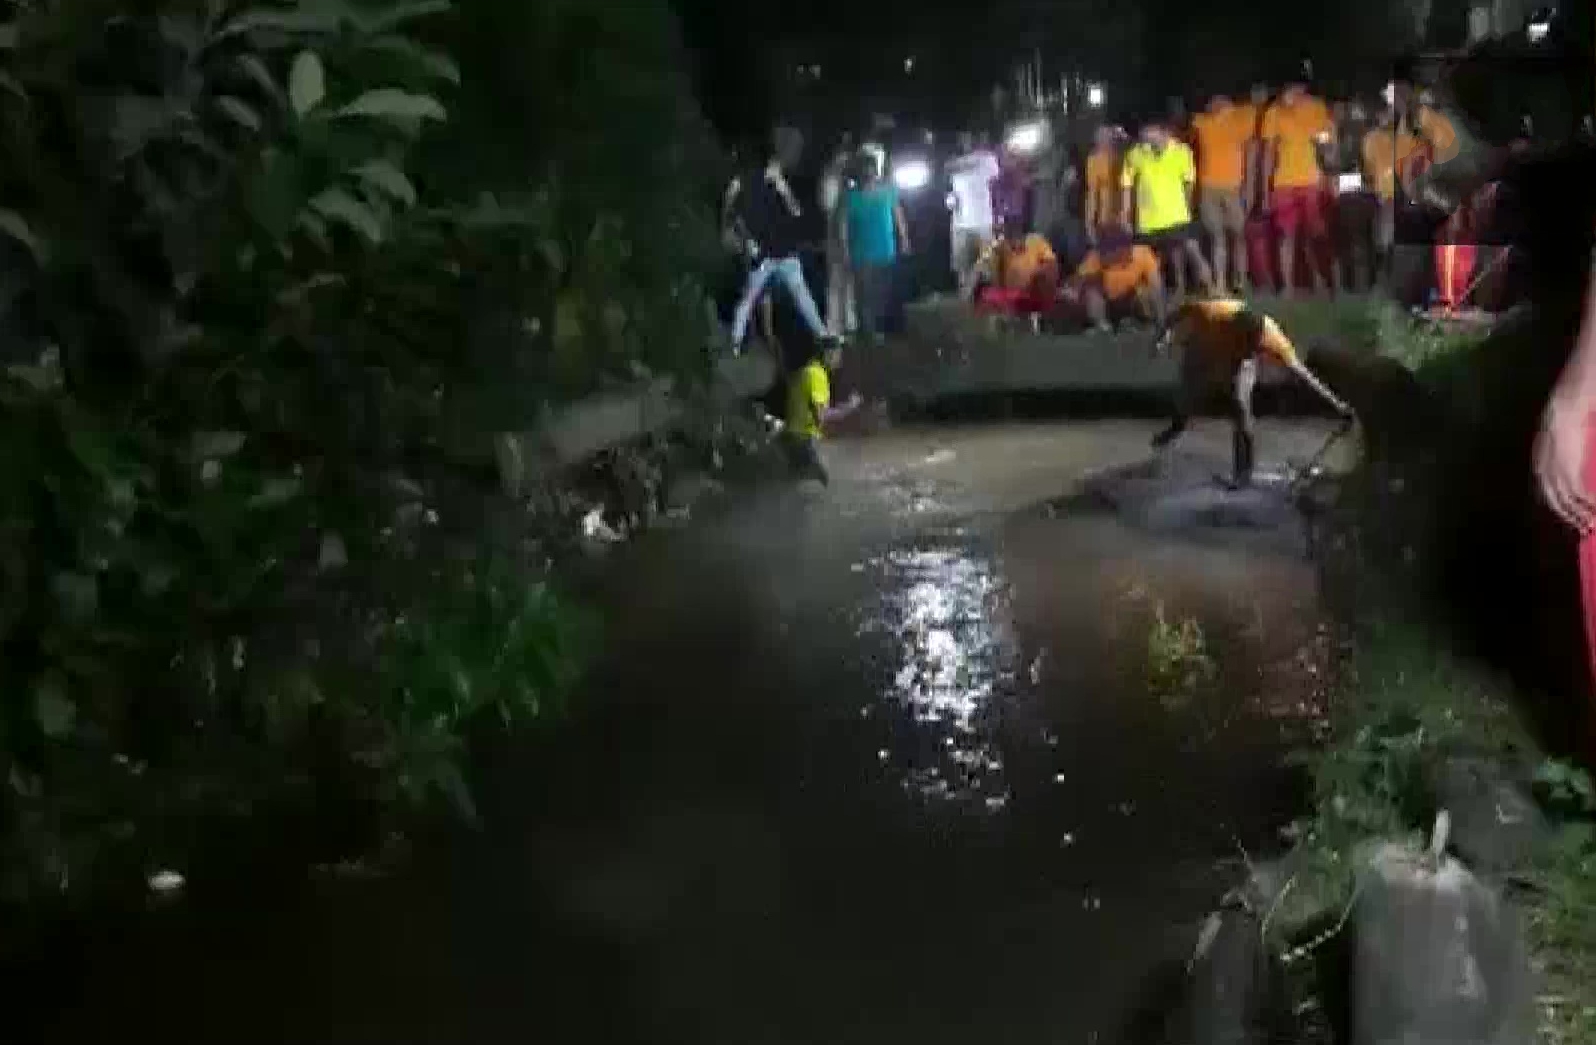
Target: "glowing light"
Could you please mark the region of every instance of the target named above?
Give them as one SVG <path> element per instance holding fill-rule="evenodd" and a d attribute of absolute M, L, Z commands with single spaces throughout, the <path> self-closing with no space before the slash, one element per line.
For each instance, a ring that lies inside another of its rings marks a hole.
<path fill-rule="evenodd" d="M 911 159 L 894 165 L 893 174 L 894 183 L 901 191 L 910 192 L 924 188 L 931 181 L 931 168 L 925 160 Z"/>
<path fill-rule="evenodd" d="M 1021 154 L 1035 153 L 1045 144 L 1047 134 L 1046 125 L 1037 120 L 1015 126 L 1009 133 L 1006 144 L 1011 151 Z"/>
<path fill-rule="evenodd" d="M 1526 31 L 1528 39 L 1531 43 L 1538 43 L 1545 39 L 1549 33 L 1551 25 L 1549 21 L 1536 21 L 1528 24 Z"/>
<path fill-rule="evenodd" d="M 1087 105 L 1093 108 L 1099 108 L 1104 105 L 1106 98 L 1105 88 L 1100 84 L 1089 84 L 1086 93 Z"/>

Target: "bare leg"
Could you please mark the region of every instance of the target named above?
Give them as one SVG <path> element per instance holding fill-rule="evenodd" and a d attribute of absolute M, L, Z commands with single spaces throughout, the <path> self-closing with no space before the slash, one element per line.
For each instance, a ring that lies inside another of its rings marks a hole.
<path fill-rule="evenodd" d="M 1166 244 L 1161 251 L 1164 262 L 1171 270 L 1172 284 L 1177 299 L 1184 299 L 1186 295 L 1186 281 L 1187 275 L 1185 261 L 1185 250 L 1180 244 L 1170 245 Z"/>
<path fill-rule="evenodd" d="M 1245 294 L 1251 290 L 1248 253 L 1244 227 L 1234 232 L 1235 238 L 1234 261 L 1236 280 L 1236 287 L 1239 293 Z M 1227 238 L 1231 233 L 1225 233 Z"/>
<path fill-rule="evenodd" d="M 1282 233 L 1279 238 L 1278 258 L 1281 280 L 1280 294 L 1284 297 L 1292 297 L 1295 291 L 1295 269 L 1297 245 L 1297 235 Z"/>
<path fill-rule="evenodd" d="M 1255 423 L 1252 408 L 1252 398 L 1257 376 L 1257 360 L 1249 357 L 1240 364 L 1233 382 L 1232 416 L 1233 426 L 1233 478 L 1236 488 L 1245 488 L 1252 483 L 1255 460 Z"/>
<path fill-rule="evenodd" d="M 1214 273 L 1203 256 L 1198 243 L 1194 240 L 1186 240 L 1182 251 L 1189 261 L 1196 275 L 1198 287 L 1202 291 L 1211 293 L 1214 289 Z"/>
<path fill-rule="evenodd" d="M 1088 287 L 1083 293 L 1082 299 L 1084 308 L 1091 325 L 1100 330 L 1108 330 L 1110 326 L 1107 302 L 1101 290 L 1096 287 Z"/>
<path fill-rule="evenodd" d="M 1213 241 L 1212 252 L 1212 268 L 1215 280 L 1214 290 L 1222 294 L 1227 292 L 1229 275 L 1228 235 L 1222 228 L 1211 232 Z"/>

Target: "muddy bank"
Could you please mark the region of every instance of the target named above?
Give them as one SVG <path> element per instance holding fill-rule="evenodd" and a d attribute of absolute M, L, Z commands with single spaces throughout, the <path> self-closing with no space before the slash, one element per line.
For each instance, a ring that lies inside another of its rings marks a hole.
<path fill-rule="evenodd" d="M 1150 422 L 907 430 L 829 447 L 836 482 L 820 497 L 775 491 L 698 528 L 641 541 L 621 558 L 630 578 L 580 715 L 557 735 L 530 739 L 481 774 L 485 833 L 452 846 L 444 863 L 381 882 L 335 882 L 292 901 L 158 912 L 115 940 L 92 940 L 75 966 L 37 970 L 73 987 L 39 996 L 24 1025 L 67 1041 L 114 1029 L 122 1040 L 501 1040 L 524 1037 L 625 1042 L 1115 1041 L 1162 963 L 1189 951 L 1197 922 L 1232 877 L 1239 846 L 1265 852 L 1301 799 L 1280 757 L 1315 724 L 1318 627 L 1310 565 L 1280 542 L 1201 542 L 1126 524 L 1110 510 L 1062 509 L 1092 472 L 1145 461 Z M 1267 426 L 1264 458 L 1313 452 L 1315 429 Z M 1222 469 L 1229 441 L 1222 427 L 1199 426 L 1186 450 Z"/>

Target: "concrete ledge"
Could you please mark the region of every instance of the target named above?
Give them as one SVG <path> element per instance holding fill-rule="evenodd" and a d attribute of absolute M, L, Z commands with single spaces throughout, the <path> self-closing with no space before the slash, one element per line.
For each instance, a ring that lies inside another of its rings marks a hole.
<path fill-rule="evenodd" d="M 1114 393 L 1160 393 L 1168 391 L 1177 377 L 1177 360 L 1156 354 L 1152 333 L 1146 330 L 1109 334 L 1048 335 L 1017 332 L 953 299 L 940 298 L 911 304 L 906 311 L 907 338 L 878 350 L 868 349 L 859 365 L 873 391 L 890 391 L 924 400 L 970 395 L 1057 391 Z M 1271 366 L 1260 373 L 1260 385 L 1271 386 L 1284 383 L 1286 374 Z"/>
<path fill-rule="evenodd" d="M 671 429 L 683 419 L 683 404 L 674 381 L 666 377 L 645 382 L 633 390 L 593 397 L 555 411 L 533 431 L 501 433 L 495 440 L 495 456 L 503 488 L 512 496 L 523 496 L 535 476 L 568 467 L 607 449 Z M 711 384 L 711 392 L 733 399 L 746 399 L 766 392 L 777 378 L 776 362 L 764 352 L 754 351 L 718 362 Z"/>

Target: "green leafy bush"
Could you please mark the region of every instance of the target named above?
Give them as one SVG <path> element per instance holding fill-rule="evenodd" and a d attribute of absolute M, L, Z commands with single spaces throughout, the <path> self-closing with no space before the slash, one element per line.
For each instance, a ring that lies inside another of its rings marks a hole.
<path fill-rule="evenodd" d="M 526 533 L 485 537 L 494 491 L 478 487 L 455 462 L 552 399 L 646 367 L 691 369 L 703 343 L 692 246 L 714 226 L 689 174 L 713 151 L 654 28 L 668 27 L 663 3 L 608 10 L 557 4 L 408 2 L 174 0 L 125 12 L 117 4 L 16 0 L 0 8 L 0 363 L 0 682 L 0 866 L 7 895 L 24 898 L 186 857 L 212 820 L 338 807 L 331 797 L 411 808 L 441 799 L 470 812 L 461 766 L 466 725 L 486 715 L 515 723 L 557 710 L 581 663 L 589 621 L 527 564 Z M 565 49 L 586 39 L 608 72 L 575 67 Z"/>

